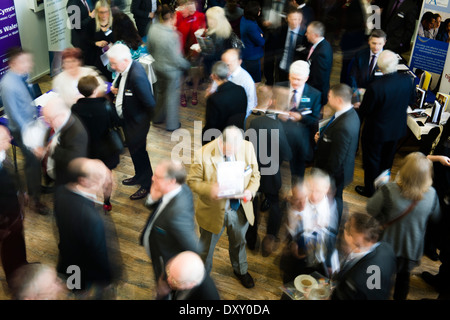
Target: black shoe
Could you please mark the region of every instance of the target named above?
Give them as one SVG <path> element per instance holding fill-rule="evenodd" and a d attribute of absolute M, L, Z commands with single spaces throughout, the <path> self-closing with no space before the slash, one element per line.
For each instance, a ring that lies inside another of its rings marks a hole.
<path fill-rule="evenodd" d="M 137 185 L 139 184 L 136 178 L 137 177 L 131 177 L 133 178 L 124 179 L 122 182 L 123 185 L 130 186 Z"/>
<path fill-rule="evenodd" d="M 149 193 L 149 189 L 142 187 L 140 187 L 139 190 L 132 195 L 130 197 L 131 200 L 137 200 L 145 198 Z"/>
<path fill-rule="evenodd" d="M 429 285 L 433 287 L 437 290 L 438 290 L 439 282 L 438 275 L 433 275 L 429 272 L 425 271 L 426 272 L 422 272 L 421 276 L 424 281 Z"/>
<path fill-rule="evenodd" d="M 51 209 L 49 209 L 46 205 L 41 202 L 34 202 L 32 209 L 37 213 L 41 215 L 48 215 L 51 213 Z"/>
<path fill-rule="evenodd" d="M 356 192 L 361 195 L 367 197 L 371 197 L 372 195 L 371 193 L 367 192 L 364 186 L 356 186 L 355 189 Z"/>
<path fill-rule="evenodd" d="M 238 274 L 235 270 L 234 273 L 236 276 L 240 281 L 244 287 L 249 288 L 253 288 L 254 286 L 254 281 L 250 274 L 247 272 L 246 274 L 242 275 Z"/>

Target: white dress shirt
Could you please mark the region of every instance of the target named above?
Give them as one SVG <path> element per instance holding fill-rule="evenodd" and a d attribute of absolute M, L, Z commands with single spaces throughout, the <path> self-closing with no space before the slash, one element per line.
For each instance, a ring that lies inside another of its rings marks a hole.
<path fill-rule="evenodd" d="M 116 101 L 115 105 L 117 113 L 120 118 L 123 118 L 123 113 L 122 109 L 124 90 L 127 78 L 127 76 L 132 64 L 132 62 L 130 62 L 129 66 L 119 75 L 121 75 L 121 79 L 118 88 L 118 93 L 116 97 Z M 117 83 L 113 84 L 116 88 L 117 84 Z"/>
<path fill-rule="evenodd" d="M 290 29 L 288 26 L 285 42 L 284 51 L 282 59 L 279 65 L 280 69 L 284 70 L 288 72 L 288 66 L 286 66 L 287 62 L 288 52 L 289 48 L 290 32 L 292 31 L 294 32 L 293 43 L 295 48 L 296 41 L 300 31 L 300 26 L 295 29 Z"/>

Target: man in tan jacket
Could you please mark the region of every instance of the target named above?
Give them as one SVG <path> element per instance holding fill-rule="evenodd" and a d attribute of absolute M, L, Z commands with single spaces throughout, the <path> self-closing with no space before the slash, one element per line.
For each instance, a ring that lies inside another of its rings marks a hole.
<path fill-rule="evenodd" d="M 201 257 L 205 263 L 205 267 L 208 273 L 211 272 L 214 249 L 224 230 L 226 227 L 229 240 L 229 253 L 234 273 L 245 287 L 250 288 L 254 286 L 254 282 L 248 271 L 245 235 L 249 225 L 254 223 L 254 217 L 252 201 L 259 187 L 260 181 L 260 174 L 254 149 L 252 143 L 244 140 L 242 133 L 237 127 L 231 126 L 224 129 L 220 137 L 205 145 L 201 149 L 196 151 L 194 161 L 190 168 L 187 183 L 198 198 L 196 204 L 196 218 L 200 228 Z M 217 180 L 217 168 L 223 161 L 241 161 L 245 163 L 244 178 L 244 192 L 240 195 L 230 198 L 219 197 L 220 189 Z"/>

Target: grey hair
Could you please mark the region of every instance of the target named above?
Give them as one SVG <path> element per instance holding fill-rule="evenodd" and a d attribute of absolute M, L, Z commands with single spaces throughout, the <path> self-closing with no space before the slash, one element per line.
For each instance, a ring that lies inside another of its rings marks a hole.
<path fill-rule="evenodd" d="M 381 54 L 379 56 L 377 62 L 377 64 L 383 74 L 387 74 L 396 72 L 397 71 L 398 61 L 397 55 L 393 52 L 389 50 L 383 50 Z"/>
<path fill-rule="evenodd" d="M 126 60 L 131 61 L 132 59 L 131 53 L 129 48 L 125 45 L 120 43 L 118 44 L 114 44 L 107 52 L 107 57 L 110 58 L 116 59 L 120 61 L 122 61 Z"/>
<path fill-rule="evenodd" d="M 218 61 L 213 65 L 211 73 L 217 76 L 220 80 L 224 80 L 228 78 L 229 70 L 229 69 L 226 63 L 222 61 Z"/>

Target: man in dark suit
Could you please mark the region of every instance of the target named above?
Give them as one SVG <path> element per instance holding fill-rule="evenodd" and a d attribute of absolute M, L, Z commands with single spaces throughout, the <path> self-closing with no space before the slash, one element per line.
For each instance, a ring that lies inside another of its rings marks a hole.
<path fill-rule="evenodd" d="M 410 0 L 389 0 L 386 7 L 383 9 L 381 17 L 381 29 L 385 31 L 387 35 L 387 42 L 385 48 L 400 54 L 407 52 L 410 48 L 411 43 L 411 39 L 414 33 L 416 24 L 416 19 L 418 19 L 418 10 L 416 1 Z"/>
<path fill-rule="evenodd" d="M 348 255 L 346 259 L 343 263 L 339 272 L 334 279 L 337 284 L 331 296 L 331 300 L 389 300 L 393 283 L 393 279 L 396 272 L 396 259 L 395 254 L 391 246 L 387 243 L 379 241 L 382 229 L 376 219 L 366 214 L 356 212 L 351 215 L 345 226 L 344 237 L 348 250 Z"/>
<path fill-rule="evenodd" d="M 264 73 L 266 80 L 266 85 L 273 85 L 274 83 L 288 80 L 289 68 L 292 63 L 297 60 L 302 58 L 302 50 L 304 47 L 305 38 L 304 36 L 305 30 L 302 30 L 302 20 L 303 16 L 302 12 L 294 7 L 289 9 L 286 16 L 286 23 L 274 30 L 269 30 L 265 46 L 264 63 Z"/>
<path fill-rule="evenodd" d="M 213 65 L 212 69 L 211 78 L 217 85 L 217 90 L 207 97 L 206 104 L 205 124 L 202 131 L 203 145 L 211 141 L 213 136 L 216 138 L 222 133 L 223 129 L 229 125 L 235 125 L 240 128 L 244 128 L 244 122 L 247 110 L 247 96 L 243 87 L 235 84 L 227 79 L 229 75 L 229 69 L 225 62 L 219 61 Z"/>
<path fill-rule="evenodd" d="M 61 186 L 72 180 L 71 174 L 68 170 L 68 166 L 71 160 L 80 157 L 87 157 L 88 134 L 81 121 L 74 115 L 61 98 L 52 98 L 42 109 L 42 114 L 45 120 L 55 132 L 49 139 L 49 158 L 47 164 L 47 171 L 51 177 L 55 180 L 55 187 Z"/>
<path fill-rule="evenodd" d="M 125 185 L 141 185 L 137 192 L 130 196 L 131 200 L 141 199 L 147 196 L 150 190 L 151 178 L 153 174 L 148 153 L 146 149 L 148 132 L 150 128 L 150 123 L 155 107 L 155 102 L 149 80 L 145 70 L 138 62 L 133 60 L 129 49 L 126 45 L 120 44 L 116 44 L 109 49 L 107 53 L 112 68 L 120 74 L 114 83 L 111 92 L 116 95 L 115 105 L 118 115 L 123 121 L 123 126 L 126 144 L 128 146 L 135 170 L 135 176 L 121 181 Z"/>
<path fill-rule="evenodd" d="M 333 61 L 333 51 L 329 42 L 324 38 L 325 32 L 325 27 L 322 22 L 314 21 L 309 24 L 305 35 L 311 45 L 306 60 L 310 65 L 310 76 L 307 83 L 318 90 L 322 93 L 322 98 L 321 102 L 324 106 L 327 102 L 327 96 L 330 85 L 330 77 Z"/>
<path fill-rule="evenodd" d="M 67 274 L 69 266 L 78 266 L 81 277 L 78 289 L 89 289 L 92 285 L 98 287 L 101 291 L 106 290 L 113 282 L 113 271 L 107 246 L 107 237 L 103 220 L 95 207 L 95 195 L 102 191 L 103 185 L 109 170 L 99 159 L 76 158 L 69 163 L 68 169 L 71 173 L 73 180 L 55 190 L 55 216 L 59 234 L 59 259 L 57 269 L 60 274 Z M 78 281 L 74 281 L 75 286 Z"/>
<path fill-rule="evenodd" d="M 156 6 L 153 8 L 153 0 L 132 0 L 130 10 L 133 15 L 138 31 L 140 36 L 143 37 L 147 36 L 148 30 L 153 18 L 155 17 L 155 13 L 158 8 L 158 3 L 159 2 L 155 1 Z"/>
<path fill-rule="evenodd" d="M 343 189 L 352 182 L 353 178 L 355 158 L 358 143 L 360 124 L 359 117 L 351 104 L 352 92 L 351 88 L 345 84 L 337 84 L 330 89 L 328 104 L 335 113 L 331 118 L 329 122 L 316 133 L 315 138 L 317 145 L 315 157 L 314 166 L 327 172 L 333 180 L 335 185 L 335 198 L 340 220 L 343 210 Z"/>
<path fill-rule="evenodd" d="M 152 177 L 153 181 L 148 199 L 147 198 L 146 205 L 154 210 L 149 218 L 141 236 L 141 242 L 144 246 L 152 262 L 156 281 L 164 273 L 164 269 L 170 259 L 179 253 L 186 250 L 197 252 L 198 238 L 195 231 L 194 212 L 193 198 L 189 187 L 185 184 L 186 176 L 186 172 L 183 164 L 176 162 L 167 160 L 158 164 Z"/>
<path fill-rule="evenodd" d="M 386 33 L 380 29 L 374 29 L 371 33 L 368 41 L 369 47 L 363 49 L 357 52 L 351 63 L 351 68 L 349 74 L 348 83 L 352 88 L 353 90 L 358 89 L 366 89 L 369 84 L 377 78 L 376 74 L 378 69 L 377 60 L 383 49 L 386 42 Z"/>
<path fill-rule="evenodd" d="M 383 75 L 381 78 L 371 83 L 365 93 L 359 111 L 364 123 L 362 128 L 361 143 L 363 155 L 364 181 L 364 186 L 356 186 L 355 191 L 364 196 L 369 197 L 375 192 L 374 181 L 383 171 L 392 167 L 397 144 L 400 139 L 405 136 L 407 128 L 407 114 L 406 112 L 408 105 L 413 103 L 415 94 L 415 89 L 413 80 L 409 75 L 397 73 L 398 58 L 396 54 L 389 50 L 384 50 L 380 55 L 378 59 L 378 65 Z"/>
<path fill-rule="evenodd" d="M 282 98 L 288 95 L 288 88 L 274 88 L 273 97 L 267 109 L 252 112 L 253 118 L 250 122 L 246 132 L 254 146 L 261 175 L 259 191 L 264 195 L 265 201 L 269 207 L 269 214 L 267 224 L 266 235 L 262 242 L 262 255 L 266 257 L 276 250 L 276 246 L 280 241 L 278 235 L 281 224 L 282 217 L 282 213 L 279 207 L 279 193 L 282 183 L 280 167 L 283 161 L 290 161 L 292 157 L 292 153 L 282 123 L 276 118 L 276 114 L 271 112 L 285 107 Z M 255 222 L 253 226 L 249 227 L 246 236 L 248 242 L 253 240 L 256 241 L 256 235 L 249 237 L 252 231 L 256 234 L 258 227 L 258 217 L 257 210 L 254 205 L 255 215 Z M 262 96 L 261 91 L 272 89 L 265 87 L 258 87 L 258 104 L 261 104 Z"/>
<path fill-rule="evenodd" d="M 289 88 L 288 104 L 289 116 L 281 114 L 277 117 L 283 121 L 283 125 L 292 153 L 292 159 L 290 163 L 291 174 L 293 182 L 298 178 L 303 179 L 306 163 L 313 160 L 313 138 L 318 129 L 318 123 L 322 106 L 321 103 L 321 94 L 318 90 L 307 84 L 310 74 L 310 68 L 307 62 L 301 60 L 297 60 L 291 65 L 289 75 L 289 82 L 276 83 L 280 86 Z"/>
<path fill-rule="evenodd" d="M 95 13 L 94 6 L 90 4 L 85 0 L 68 0 L 66 7 L 69 18 L 69 22 L 71 23 L 71 42 L 73 46 L 81 49 L 85 54 L 87 44 L 86 33 L 86 29 L 90 21 L 95 17 Z"/>

